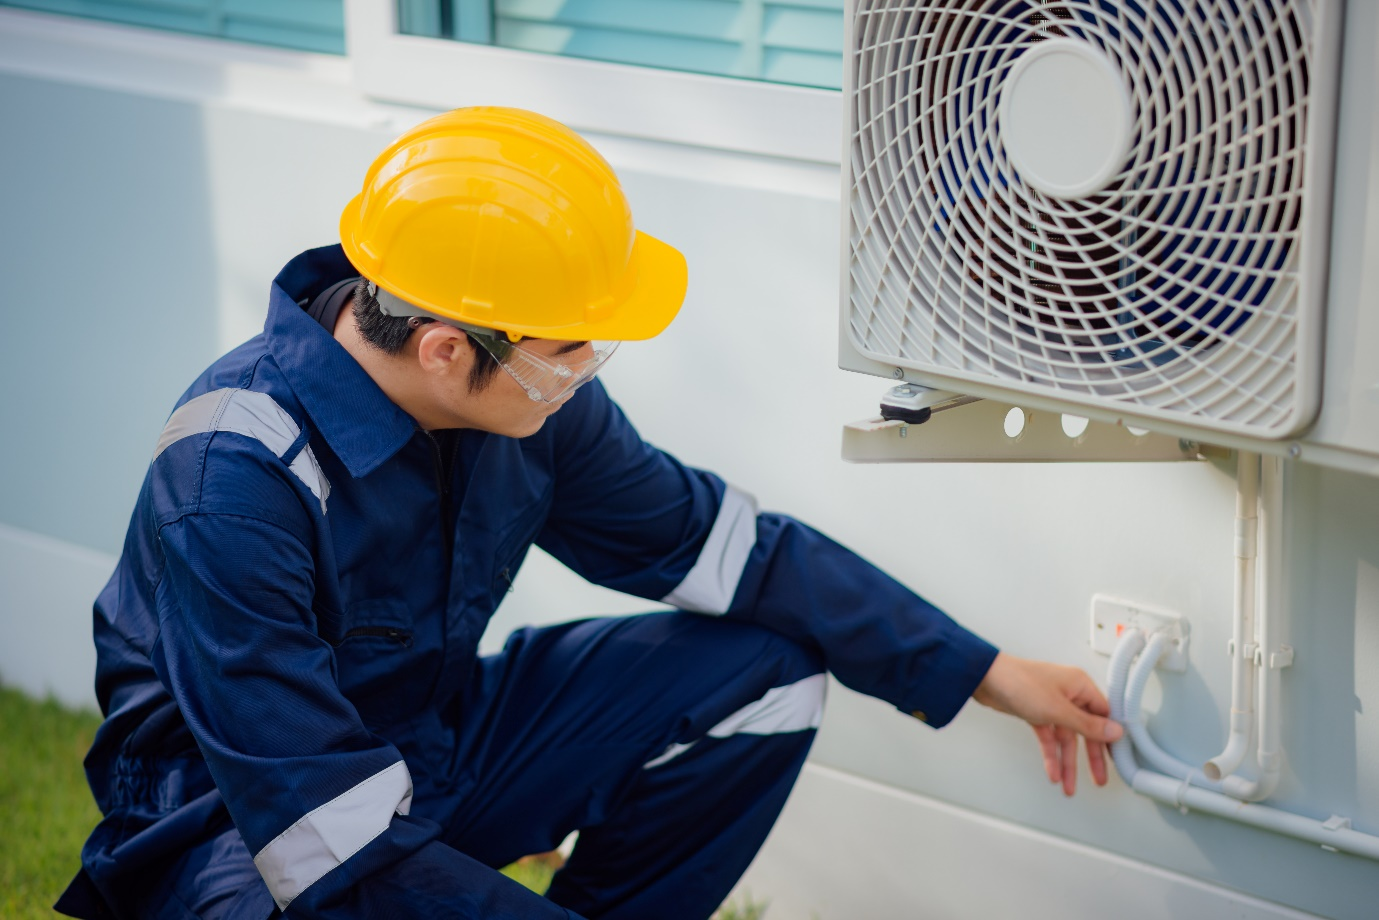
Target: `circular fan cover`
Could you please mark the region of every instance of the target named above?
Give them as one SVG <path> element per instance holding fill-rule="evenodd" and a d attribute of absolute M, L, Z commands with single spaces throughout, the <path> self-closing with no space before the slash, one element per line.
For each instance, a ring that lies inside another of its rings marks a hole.
<path fill-rule="evenodd" d="M 1308 381 L 1319 374 L 1314 331 L 1321 305 L 1302 275 L 1304 239 L 1329 211 L 1329 202 L 1304 193 L 1306 158 L 1330 154 L 1307 137 L 1315 0 L 970 0 L 929 3 L 857 0 L 851 54 L 851 225 L 847 317 L 854 342 L 868 357 L 934 374 L 1156 417 L 1264 436 L 1284 436 L 1308 421 Z M 1318 272 L 1325 259 L 1308 258 L 1307 272 Z"/>

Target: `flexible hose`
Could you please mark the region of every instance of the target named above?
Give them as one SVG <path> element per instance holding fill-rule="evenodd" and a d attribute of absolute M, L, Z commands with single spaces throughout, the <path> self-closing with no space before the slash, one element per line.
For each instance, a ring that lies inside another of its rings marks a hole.
<path fill-rule="evenodd" d="M 1125 689 L 1132 661 L 1145 645 L 1145 637 L 1141 630 L 1132 628 L 1125 631 L 1120 638 L 1112 655 L 1108 671 L 1108 693 L 1111 719 L 1125 726 Z M 1111 745 L 1112 760 L 1122 778 L 1129 786 L 1140 769 L 1135 760 L 1132 742 L 1128 733 Z"/>
<path fill-rule="evenodd" d="M 1135 748 L 1151 768 L 1170 776 L 1189 781 L 1198 786 L 1215 791 L 1223 791 L 1222 784 L 1208 779 L 1201 769 L 1178 758 L 1163 749 L 1150 735 L 1142 713 L 1142 698 L 1149 678 L 1171 641 L 1167 635 L 1157 633 L 1150 637 L 1145 648 L 1131 669 L 1125 691 L 1124 707 L 1126 728 Z"/>

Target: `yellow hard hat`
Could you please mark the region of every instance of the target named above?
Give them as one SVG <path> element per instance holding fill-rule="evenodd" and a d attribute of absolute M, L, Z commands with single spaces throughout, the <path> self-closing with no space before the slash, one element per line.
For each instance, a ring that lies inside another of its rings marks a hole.
<path fill-rule="evenodd" d="M 528 111 L 494 106 L 458 109 L 423 122 L 394 141 L 369 167 L 361 193 L 348 203 L 339 223 L 344 252 L 360 273 L 389 293 L 436 316 L 525 336 L 569 340 L 637 340 L 656 336 L 671 322 L 685 299 L 687 264 L 677 249 L 634 229 L 629 205 L 611 166 L 585 141 L 561 123 Z"/>

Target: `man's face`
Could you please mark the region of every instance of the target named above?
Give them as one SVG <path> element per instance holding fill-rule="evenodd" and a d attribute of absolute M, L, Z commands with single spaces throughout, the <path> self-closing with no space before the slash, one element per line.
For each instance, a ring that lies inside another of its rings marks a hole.
<path fill-rule="evenodd" d="M 563 406 L 573 391 L 551 402 L 533 400 L 520 383 L 501 367 L 478 393 L 465 393 L 471 413 L 482 413 L 483 422 L 475 427 L 511 437 L 525 437 L 537 432 L 547 418 Z M 524 350 L 559 364 L 575 364 L 593 358 L 593 347 L 589 341 L 566 341 L 525 338 L 519 345 Z"/>
<path fill-rule="evenodd" d="M 547 418 L 564 405 L 570 394 L 550 403 L 532 399 L 522 385 L 500 366 L 480 390 L 470 391 L 469 373 L 480 357 L 464 332 L 439 323 L 433 323 L 419 328 L 418 357 L 430 383 L 428 388 L 434 409 L 431 427 L 457 427 L 474 428 L 512 437 L 525 437 L 537 432 Z M 587 341 L 568 341 L 525 338 L 519 345 L 526 352 L 559 364 L 577 364 L 593 357 L 593 346 Z"/>

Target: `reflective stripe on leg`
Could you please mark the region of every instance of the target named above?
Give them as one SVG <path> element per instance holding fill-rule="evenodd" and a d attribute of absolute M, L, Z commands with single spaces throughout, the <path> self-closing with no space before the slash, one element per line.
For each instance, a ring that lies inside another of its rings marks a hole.
<path fill-rule="evenodd" d="M 771 688 L 759 699 L 743 707 L 709 730 L 705 737 L 724 738 L 738 734 L 769 735 L 817 729 L 821 721 L 827 686 L 827 676 L 821 672 L 786 686 Z M 661 754 L 644 765 L 643 769 L 649 769 L 667 763 L 695 745 L 697 741 L 672 744 Z"/>

